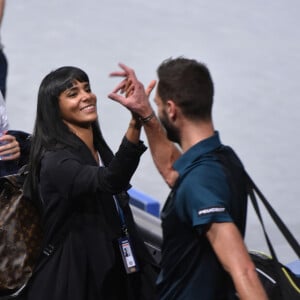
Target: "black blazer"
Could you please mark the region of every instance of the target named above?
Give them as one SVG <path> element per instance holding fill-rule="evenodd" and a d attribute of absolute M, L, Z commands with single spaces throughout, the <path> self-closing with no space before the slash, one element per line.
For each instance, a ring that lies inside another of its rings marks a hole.
<path fill-rule="evenodd" d="M 87 300 L 146 299 L 140 290 L 143 284 L 154 285 L 151 281 L 142 283 L 141 272 L 130 276 L 125 273 L 118 246 L 117 240 L 122 234 L 119 215 L 112 195 L 118 194 L 120 204 L 123 210 L 136 255 L 142 271 L 153 261 L 138 234 L 128 202 L 128 196 L 125 191 L 129 186 L 129 182 L 138 165 L 140 157 L 147 148 L 141 143 L 135 146 L 124 138 L 115 156 L 107 146 L 97 148 L 106 167 L 99 167 L 85 144 L 80 141 L 78 148 L 64 148 L 46 152 L 41 162 L 40 181 L 40 189 L 43 202 L 43 222 L 45 234 L 45 245 L 54 241 L 59 237 L 64 236 L 53 254 L 48 258 L 46 263 L 31 280 L 25 299 L 32 300 L 38 299 L 49 300 Z M 154 299 L 152 295 L 147 295 L 148 299 Z"/>

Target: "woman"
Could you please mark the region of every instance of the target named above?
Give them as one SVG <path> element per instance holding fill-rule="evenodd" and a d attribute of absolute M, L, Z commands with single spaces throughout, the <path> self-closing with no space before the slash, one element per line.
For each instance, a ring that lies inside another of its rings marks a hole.
<path fill-rule="evenodd" d="M 30 187 L 33 198 L 39 201 L 43 215 L 45 253 L 49 254 L 41 258 L 40 267 L 31 280 L 24 299 L 37 300 L 80 300 L 155 299 L 151 291 L 155 280 L 144 281 L 144 275 L 153 259 L 138 236 L 128 202 L 128 196 L 125 191 L 130 187 L 129 182 L 138 165 L 140 157 L 146 148 L 139 139 L 141 127 L 137 119 L 133 118 L 118 151 L 114 156 L 103 138 L 97 120 L 96 96 L 92 93 L 87 74 L 76 67 L 62 67 L 48 74 L 43 80 L 39 89 L 36 119 L 30 154 Z M 135 256 L 131 256 L 129 266 L 123 250 L 129 246 Z M 125 226 L 129 231 L 130 240 L 127 236 Z"/>

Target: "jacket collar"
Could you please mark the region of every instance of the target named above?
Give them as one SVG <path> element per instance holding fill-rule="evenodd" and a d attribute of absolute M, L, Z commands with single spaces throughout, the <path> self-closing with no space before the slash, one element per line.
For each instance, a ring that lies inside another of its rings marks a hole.
<path fill-rule="evenodd" d="M 179 175 L 182 175 L 187 168 L 196 160 L 200 160 L 202 156 L 216 149 L 221 146 L 221 143 L 218 131 L 215 131 L 213 135 L 210 137 L 199 142 L 186 151 L 174 164 L 173 166 L 175 170 L 179 172 Z"/>

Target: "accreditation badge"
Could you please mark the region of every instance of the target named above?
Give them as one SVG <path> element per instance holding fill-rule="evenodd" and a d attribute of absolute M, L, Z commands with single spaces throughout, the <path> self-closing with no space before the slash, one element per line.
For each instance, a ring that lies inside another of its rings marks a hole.
<path fill-rule="evenodd" d="M 138 271 L 139 270 L 138 267 L 137 262 L 134 255 L 130 241 L 128 237 L 123 237 L 118 239 L 119 245 L 120 250 L 124 265 L 127 274 L 130 274 Z"/>

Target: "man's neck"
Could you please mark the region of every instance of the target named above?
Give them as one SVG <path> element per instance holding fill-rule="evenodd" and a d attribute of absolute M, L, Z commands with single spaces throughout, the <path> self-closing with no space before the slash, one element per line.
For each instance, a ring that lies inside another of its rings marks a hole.
<path fill-rule="evenodd" d="M 215 131 L 212 122 L 209 122 L 193 123 L 190 122 L 183 125 L 180 131 L 181 140 L 180 138 L 180 144 L 183 152 L 185 152 L 190 148 L 196 144 L 210 137 L 214 134 Z"/>

